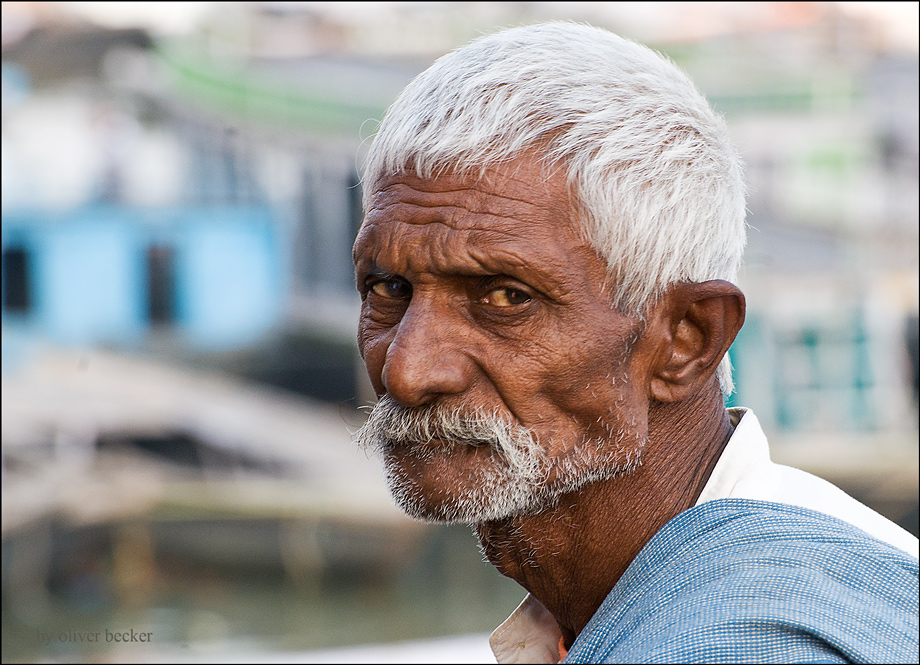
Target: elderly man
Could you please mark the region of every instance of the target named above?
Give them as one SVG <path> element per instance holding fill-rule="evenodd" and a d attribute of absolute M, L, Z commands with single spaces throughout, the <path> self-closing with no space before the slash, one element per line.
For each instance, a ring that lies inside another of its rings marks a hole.
<path fill-rule="evenodd" d="M 394 499 L 414 518 L 472 524 L 487 558 L 530 593 L 490 640 L 499 662 L 849 662 L 917 661 L 917 539 L 821 479 L 770 462 L 766 441 L 753 412 L 724 408 L 723 395 L 732 389 L 727 352 L 744 320 L 745 299 L 735 282 L 745 240 L 745 206 L 741 165 L 719 118 L 676 66 L 644 47 L 590 26 L 556 23 L 508 30 L 447 54 L 410 84 L 387 113 L 371 148 L 365 174 L 365 219 L 354 246 L 357 285 L 362 297 L 358 344 L 380 401 L 356 439 L 382 455 Z"/>

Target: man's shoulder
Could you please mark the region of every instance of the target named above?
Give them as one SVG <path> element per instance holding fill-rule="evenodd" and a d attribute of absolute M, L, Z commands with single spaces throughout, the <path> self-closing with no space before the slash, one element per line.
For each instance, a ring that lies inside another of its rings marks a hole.
<path fill-rule="evenodd" d="M 898 662 L 918 659 L 918 560 L 839 519 L 805 508 L 743 499 L 723 499 L 700 505 L 676 516 L 641 551 L 572 647 L 571 660 L 631 662 L 738 662 L 855 661 Z"/>
<path fill-rule="evenodd" d="M 768 547 L 771 552 L 781 545 L 809 548 L 818 545 L 824 551 L 834 548 L 865 551 L 872 555 L 917 569 L 917 560 L 899 548 L 834 515 L 807 507 L 785 503 L 739 498 L 725 498 L 698 505 L 678 515 L 667 523 L 647 546 L 649 558 L 656 559 L 681 553 L 686 544 L 692 542 L 700 554 L 713 550 L 721 554 L 728 545 L 749 552 L 757 551 L 758 544 Z"/>

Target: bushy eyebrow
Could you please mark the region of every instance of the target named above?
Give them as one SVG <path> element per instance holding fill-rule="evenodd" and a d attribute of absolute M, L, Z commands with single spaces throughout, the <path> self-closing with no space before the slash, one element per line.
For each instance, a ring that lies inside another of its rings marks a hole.
<path fill-rule="evenodd" d="M 366 269 L 361 268 L 359 263 L 357 276 L 362 277 L 364 281 L 371 279 L 380 280 L 384 280 L 400 278 L 400 276 L 382 268 L 377 263 L 372 261 L 368 265 Z M 360 289 L 361 285 L 359 282 L 358 286 Z"/>
<path fill-rule="evenodd" d="M 396 276 L 391 273 L 391 272 L 384 270 L 375 263 L 372 263 L 370 267 L 366 270 L 366 274 L 368 277 L 383 278 L 388 278 Z"/>
<path fill-rule="evenodd" d="M 471 279 L 494 278 L 509 278 L 535 290 L 552 300 L 563 301 L 569 293 L 569 289 L 551 274 L 543 271 L 533 265 L 523 265 L 520 261 L 508 260 L 499 255 L 485 252 L 470 256 L 472 260 L 469 266 L 455 266 L 444 274 Z M 357 273 L 362 282 L 370 280 L 405 279 L 404 276 L 382 267 L 373 259 L 359 262 Z M 364 285 L 358 283 L 359 290 Z"/>

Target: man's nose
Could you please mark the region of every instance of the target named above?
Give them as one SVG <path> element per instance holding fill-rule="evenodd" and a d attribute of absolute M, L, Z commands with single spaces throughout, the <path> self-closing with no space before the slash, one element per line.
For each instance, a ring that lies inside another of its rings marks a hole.
<path fill-rule="evenodd" d="M 414 301 L 404 315 L 388 348 L 381 377 L 385 390 L 403 406 L 412 407 L 424 405 L 441 395 L 462 393 L 470 387 L 475 367 L 473 360 L 467 355 L 457 323 L 450 313 Z"/>

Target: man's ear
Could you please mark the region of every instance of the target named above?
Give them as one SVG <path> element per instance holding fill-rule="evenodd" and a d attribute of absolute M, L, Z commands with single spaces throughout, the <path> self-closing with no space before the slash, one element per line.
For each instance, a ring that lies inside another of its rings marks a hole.
<path fill-rule="evenodd" d="M 650 331 L 656 338 L 657 351 L 650 369 L 650 397 L 661 402 L 675 402 L 684 400 L 700 390 L 714 373 L 744 322 L 745 314 L 745 299 L 743 293 L 734 285 L 721 279 L 695 284 L 679 284 L 668 289 L 653 306 L 649 322 L 655 329 Z"/>

